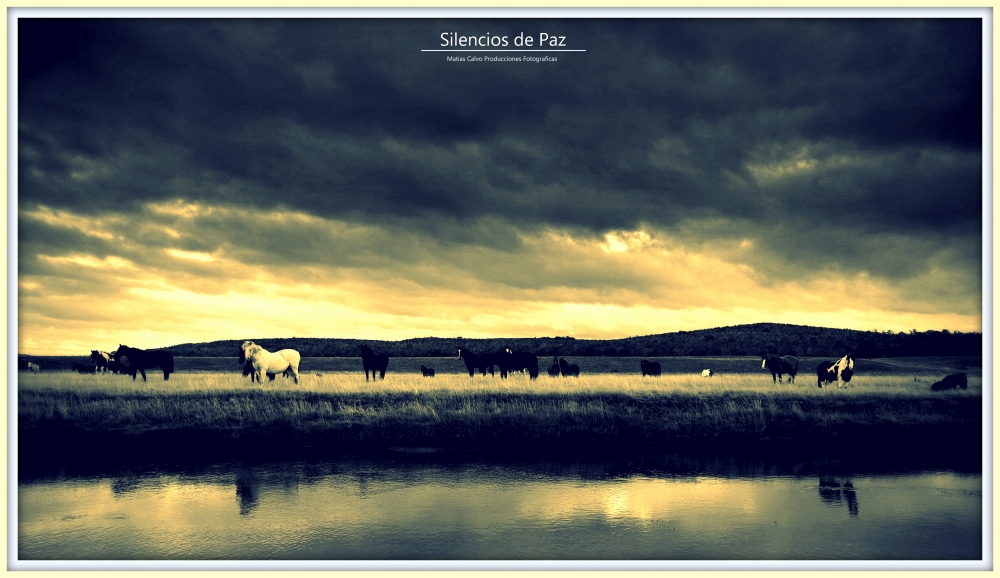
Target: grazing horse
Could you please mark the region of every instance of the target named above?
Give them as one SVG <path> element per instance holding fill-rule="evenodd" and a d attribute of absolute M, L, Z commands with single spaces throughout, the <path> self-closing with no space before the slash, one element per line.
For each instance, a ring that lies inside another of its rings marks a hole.
<path fill-rule="evenodd" d="M 119 359 L 123 356 L 127 357 L 130 365 L 130 373 L 135 381 L 137 372 L 141 373 L 144 381 L 147 381 L 145 370 L 160 367 L 163 371 L 165 381 L 169 379 L 169 374 L 174 372 L 174 362 L 172 354 L 164 350 L 146 350 L 129 347 L 121 344 L 113 355 L 115 359 Z"/>
<path fill-rule="evenodd" d="M 762 368 L 768 369 L 771 373 L 773 383 L 781 382 L 784 374 L 789 374 L 790 383 L 794 383 L 795 378 L 798 366 L 798 359 L 792 356 L 779 356 L 771 354 L 762 354 Z"/>
<path fill-rule="evenodd" d="M 714 374 L 713 370 L 709 369 L 705 369 L 701 372 L 702 377 L 712 377 Z"/>
<path fill-rule="evenodd" d="M 373 382 L 375 378 L 375 372 L 379 370 L 380 378 L 384 380 L 385 373 L 387 369 L 389 358 L 387 354 L 383 352 L 377 355 L 366 345 L 362 344 L 359 349 L 359 353 L 362 359 L 366 377 L 366 383 L 368 380 L 368 372 L 371 371 L 372 378 Z"/>
<path fill-rule="evenodd" d="M 301 357 L 298 351 L 291 349 L 285 349 L 275 352 L 271 352 L 250 341 L 244 341 L 241 347 L 241 360 L 252 362 L 253 370 L 252 374 L 261 384 L 265 373 L 272 382 L 275 374 L 290 371 L 294 381 L 297 385 L 299 376 L 299 366 Z"/>
<path fill-rule="evenodd" d="M 850 382 L 853 375 L 854 365 L 854 359 L 852 354 L 848 353 L 843 357 L 836 361 L 825 361 L 820 363 L 817 367 L 817 373 L 818 387 L 822 388 L 824 382 L 831 383 L 835 380 L 838 382 L 838 387 L 842 387 L 844 383 Z"/>
<path fill-rule="evenodd" d="M 114 375 L 130 373 L 129 366 L 128 366 L 115 359 L 113 358 L 109 361 L 108 368 Z"/>
<path fill-rule="evenodd" d="M 537 356 L 529 352 L 521 352 L 523 351 L 513 352 L 510 348 L 506 348 L 506 352 L 511 356 L 508 371 L 522 371 L 527 370 L 531 379 L 536 379 L 539 373 L 538 366 Z"/>
<path fill-rule="evenodd" d="M 96 374 L 96 366 L 90 364 L 72 363 L 72 370 L 76 370 L 81 374 Z"/>
<path fill-rule="evenodd" d="M 566 377 L 571 375 L 579 377 L 580 370 L 579 365 L 573 364 L 571 365 L 560 357 L 559 362 L 560 371 L 563 377 Z"/>
<path fill-rule="evenodd" d="M 32 373 L 37 373 L 40 371 L 40 367 L 36 364 L 31 362 L 27 362 L 27 369 Z"/>
<path fill-rule="evenodd" d="M 962 389 L 967 389 L 967 377 L 965 373 L 958 373 L 956 374 L 948 375 L 942 380 L 946 383 L 949 383 Z"/>
<path fill-rule="evenodd" d="M 92 350 L 90 358 L 92 363 L 95 365 L 97 371 L 106 373 L 109 367 L 112 357 L 110 353 L 94 350 Z"/>
<path fill-rule="evenodd" d="M 644 359 L 641 362 L 642 377 L 648 376 L 661 376 L 661 367 L 659 362 L 650 362 Z"/>
<path fill-rule="evenodd" d="M 965 373 L 959 373 L 946 376 L 944 379 L 933 384 L 931 388 L 932 391 L 937 391 L 953 389 L 960 386 L 963 389 L 967 389 L 967 377 Z"/>
<path fill-rule="evenodd" d="M 550 376 L 555 377 L 560 375 L 561 371 L 557 356 L 554 355 L 552 365 L 550 365 L 547 371 Z"/>
<path fill-rule="evenodd" d="M 425 377 L 434 377 L 435 373 L 435 371 L 433 368 L 429 368 L 423 365 L 420 366 L 420 367 L 422 375 Z"/>

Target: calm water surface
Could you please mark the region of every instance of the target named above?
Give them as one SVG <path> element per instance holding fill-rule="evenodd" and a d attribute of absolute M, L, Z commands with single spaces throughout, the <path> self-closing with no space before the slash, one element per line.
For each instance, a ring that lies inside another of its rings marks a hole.
<path fill-rule="evenodd" d="M 632 467 L 542 462 L 524 464 L 440 463 L 433 460 L 363 460 L 347 458 L 316 463 L 223 464 L 186 468 L 120 468 L 102 472 L 37 474 L 18 483 L 18 559 L 23 560 L 128 560 L 291 559 L 306 560 L 409 559 L 587 560 L 591 559 L 744 560 L 979 560 L 982 556 L 982 475 L 944 470 L 834 472 L 813 468 L 769 470 L 761 467 L 710 468 Z"/>

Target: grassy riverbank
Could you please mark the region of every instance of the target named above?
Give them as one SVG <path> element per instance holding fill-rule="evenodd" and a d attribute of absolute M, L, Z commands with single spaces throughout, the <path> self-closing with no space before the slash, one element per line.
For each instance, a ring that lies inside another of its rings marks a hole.
<path fill-rule="evenodd" d="M 542 378 L 533 382 L 520 375 L 507 379 L 445 375 L 430 379 L 409 375 L 391 375 L 379 383 L 365 382 L 354 373 L 306 375 L 298 386 L 282 378 L 262 386 L 231 374 L 176 374 L 168 381 L 133 382 L 131 378 L 56 373 L 19 376 L 18 431 L 21 450 L 95 440 L 126 445 L 148 441 L 200 446 L 219 444 L 251 447 L 360 444 L 453 447 L 552 444 L 703 443 L 715 440 L 827 442 L 890 439 L 940 439 L 947 443 L 979 443 L 982 420 L 981 378 L 970 378 L 969 390 L 929 392 L 930 382 L 909 376 L 875 376 L 857 380 L 852 388 L 819 388 L 805 376 L 796 384 L 771 384 L 769 375 L 735 374 L 706 379 L 699 376 L 642 377 L 633 375 L 590 375 L 579 378 Z"/>

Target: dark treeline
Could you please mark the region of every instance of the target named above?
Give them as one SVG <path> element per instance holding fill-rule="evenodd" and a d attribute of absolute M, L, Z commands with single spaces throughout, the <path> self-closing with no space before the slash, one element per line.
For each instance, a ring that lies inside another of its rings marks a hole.
<path fill-rule="evenodd" d="M 288 348 L 296 349 L 305 357 L 357 357 L 360 344 L 366 344 L 377 352 L 384 352 L 393 357 L 441 357 L 455 355 L 459 346 L 477 352 L 500 351 L 507 347 L 532 352 L 539 356 L 614 356 L 637 357 L 692 356 L 735 356 L 758 355 L 765 352 L 808 357 L 839 357 L 850 351 L 860 358 L 928 356 L 981 356 L 983 334 L 954 332 L 948 330 L 904 333 L 847 330 L 771 323 L 753 324 L 607 340 L 577 339 L 570 337 L 512 338 L 476 339 L 431 337 L 392 341 L 327 338 L 250 338 L 270 351 Z M 238 357 L 237 349 L 244 339 L 174 345 L 166 348 L 176 356 L 197 357 Z"/>

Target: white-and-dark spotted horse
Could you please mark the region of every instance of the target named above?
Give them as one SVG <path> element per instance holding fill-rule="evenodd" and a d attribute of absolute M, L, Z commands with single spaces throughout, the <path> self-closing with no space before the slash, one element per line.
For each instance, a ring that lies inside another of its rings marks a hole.
<path fill-rule="evenodd" d="M 701 372 L 702 377 L 712 377 L 714 374 L 713 370 L 709 369 L 705 369 Z"/>
<path fill-rule="evenodd" d="M 849 353 L 838 360 L 821 362 L 817 367 L 817 371 L 818 387 L 822 388 L 824 382 L 829 383 L 837 380 L 839 388 L 846 383 L 850 382 L 854 371 L 854 359 L 853 354 Z"/>
<path fill-rule="evenodd" d="M 107 372 L 113 358 L 111 353 L 95 350 L 91 350 L 91 361 L 95 366 L 97 371 L 103 373 Z"/>
<path fill-rule="evenodd" d="M 290 370 L 294 381 L 297 385 L 299 377 L 299 367 L 301 356 L 295 349 L 285 349 L 275 352 L 271 352 L 250 341 L 244 341 L 241 347 L 241 365 L 248 360 L 253 364 L 254 377 L 258 383 L 263 383 L 262 378 L 267 374 L 278 374 Z"/>
<path fill-rule="evenodd" d="M 27 368 L 29 372 L 33 373 L 37 373 L 41 370 L 40 369 L 39 365 L 36 364 L 31 362 L 27 362 Z"/>
<path fill-rule="evenodd" d="M 782 382 L 782 376 L 786 374 L 789 376 L 789 382 L 793 384 L 797 373 L 798 361 L 796 357 L 789 355 L 781 356 L 770 354 L 762 354 L 762 368 L 769 370 L 772 376 L 772 382 Z"/>

